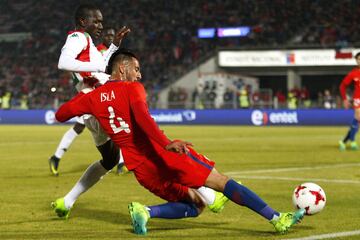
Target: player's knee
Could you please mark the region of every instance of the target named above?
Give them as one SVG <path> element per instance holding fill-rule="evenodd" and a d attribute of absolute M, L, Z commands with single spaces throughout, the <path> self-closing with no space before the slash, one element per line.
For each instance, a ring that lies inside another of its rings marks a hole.
<path fill-rule="evenodd" d="M 206 206 L 206 204 L 203 199 L 197 191 L 193 189 L 189 188 L 188 195 L 188 197 L 187 201 L 192 203 L 196 207 L 198 215 L 202 213 L 202 212 Z"/>
<path fill-rule="evenodd" d="M 110 140 L 104 144 L 100 146 L 97 147 L 102 156 L 101 164 L 106 170 L 110 170 L 116 166 L 119 161 L 120 156 L 119 155 L 119 148 Z"/>
<path fill-rule="evenodd" d="M 224 191 L 225 185 L 228 181 L 230 178 L 227 176 L 220 173 L 214 168 L 209 175 L 206 181 L 205 185 L 217 191 L 222 192 Z"/>
<path fill-rule="evenodd" d="M 74 130 L 78 135 L 82 133 L 85 127 L 85 125 L 84 124 L 76 123 L 75 124 L 73 128 Z"/>

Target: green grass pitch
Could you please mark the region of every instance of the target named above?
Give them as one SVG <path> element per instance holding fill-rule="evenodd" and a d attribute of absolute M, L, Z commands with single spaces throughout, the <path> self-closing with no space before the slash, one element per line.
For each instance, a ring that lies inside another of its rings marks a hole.
<path fill-rule="evenodd" d="M 50 176 L 47 160 L 53 153 L 62 135 L 70 126 L 20 126 L 0 125 L 0 239 L 188 239 L 291 239 L 323 234 L 360 230 L 360 152 L 349 151 L 339 153 L 336 142 L 345 134 L 346 127 L 272 127 L 198 126 L 162 126 L 168 136 L 191 141 L 197 150 L 215 161 L 217 169 L 242 182 L 257 193 L 274 208 L 281 211 L 293 210 L 291 199 L 293 189 L 299 184 L 305 182 L 314 182 L 322 186 L 327 195 L 327 204 L 322 213 L 306 218 L 286 235 L 276 235 L 269 223 L 248 209 L 231 203 L 227 204 L 222 213 L 214 214 L 207 210 L 196 219 L 168 220 L 150 219 L 148 226 L 148 234 L 144 238 L 133 234 L 126 205 L 133 200 L 149 205 L 165 202 L 154 196 L 138 185 L 132 173 L 120 177 L 111 172 L 88 192 L 82 195 L 74 207 L 69 220 L 65 221 L 58 219 L 50 209 L 50 202 L 67 193 L 89 164 L 100 158 L 88 130 L 78 138 L 60 162 L 60 177 Z M 341 239 L 360 239 L 359 234 Z"/>

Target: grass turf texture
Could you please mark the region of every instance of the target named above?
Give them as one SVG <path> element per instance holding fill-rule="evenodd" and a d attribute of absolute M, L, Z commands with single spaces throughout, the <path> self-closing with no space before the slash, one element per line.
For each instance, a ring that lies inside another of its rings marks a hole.
<path fill-rule="evenodd" d="M 148 226 L 148 233 L 145 238 L 133 234 L 127 210 L 127 204 L 133 200 L 150 205 L 165 202 L 140 187 L 131 173 L 120 177 L 110 173 L 98 184 L 88 192 L 81 196 L 73 209 L 69 221 L 59 220 L 50 208 L 50 202 L 64 195 L 78 179 L 89 164 L 100 157 L 93 144 L 92 139 L 88 131 L 79 136 L 60 162 L 60 177 L 50 176 L 47 160 L 53 153 L 62 135 L 70 126 L 16 126 L 0 125 L 0 239 L 193 239 L 279 239 L 303 237 L 313 235 L 356 230 L 360 230 L 360 174 L 359 167 L 345 164 L 360 164 L 359 152 L 338 152 L 337 142 L 345 133 L 346 127 L 232 127 L 210 126 L 162 126 L 168 136 L 191 141 L 197 150 L 217 162 L 217 169 L 234 177 L 256 192 L 272 207 L 281 211 L 288 211 L 293 209 L 291 201 L 292 191 L 298 184 L 308 181 L 314 182 L 323 187 L 327 196 L 327 205 L 323 211 L 317 215 L 305 218 L 301 224 L 293 228 L 287 235 L 281 236 L 277 235 L 270 224 L 259 216 L 246 208 L 229 203 L 221 214 L 217 215 L 206 210 L 200 217 L 194 219 L 170 220 L 150 219 Z M 281 172 L 250 172 L 254 170 L 305 167 L 333 166 L 338 164 L 342 166 L 335 167 L 307 169 L 295 171 L 289 170 Z M 354 182 L 330 182 L 326 180 L 350 180 Z M 342 239 L 360 239 L 359 235 Z M 283 177 L 288 179 L 270 179 L 273 177 Z M 258 179 L 264 176 L 268 179 Z"/>

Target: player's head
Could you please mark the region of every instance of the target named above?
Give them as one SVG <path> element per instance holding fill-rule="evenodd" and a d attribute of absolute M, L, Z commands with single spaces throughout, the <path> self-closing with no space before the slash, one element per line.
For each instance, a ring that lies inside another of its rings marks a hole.
<path fill-rule="evenodd" d="M 356 57 L 354 57 L 356 61 L 358 66 L 360 67 L 360 52 L 359 52 L 354 56 Z"/>
<path fill-rule="evenodd" d="M 109 47 L 113 41 L 115 36 L 115 30 L 112 28 L 106 28 L 103 32 L 103 44 L 107 47 Z"/>
<path fill-rule="evenodd" d="M 112 55 L 109 61 L 106 72 L 107 74 L 111 74 L 111 78 L 114 79 L 126 81 L 138 81 L 141 79 L 141 75 L 139 62 L 137 57 L 133 52 L 128 49 L 122 48 L 120 48 Z"/>
<path fill-rule="evenodd" d="M 96 6 L 87 4 L 83 4 L 78 7 L 75 12 L 75 20 L 76 26 L 78 30 L 83 30 L 88 33 L 89 33 L 91 37 L 96 38 L 100 37 L 103 27 L 102 23 L 103 21 L 103 17 L 101 12 Z"/>

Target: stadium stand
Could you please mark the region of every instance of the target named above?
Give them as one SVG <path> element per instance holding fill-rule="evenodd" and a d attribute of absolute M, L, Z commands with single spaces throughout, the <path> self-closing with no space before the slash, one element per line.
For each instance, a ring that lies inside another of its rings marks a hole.
<path fill-rule="evenodd" d="M 100 7 L 105 18 L 105 26 L 119 27 L 123 25 L 130 26 L 133 31 L 123 45 L 136 50 L 143 62 L 142 69 L 143 81 L 149 93 L 149 99 L 156 102 L 158 91 L 206 59 L 213 55 L 218 47 L 276 48 L 299 47 L 305 48 L 320 47 L 338 48 L 358 45 L 359 34 L 357 30 L 359 19 L 354 13 L 360 5 L 358 0 L 333 1 L 297 1 L 295 5 L 292 1 L 280 0 L 268 1 L 260 0 L 225 1 L 217 0 L 207 1 L 203 0 L 195 1 L 188 0 L 176 1 L 160 0 L 156 1 L 144 0 L 136 0 L 129 2 L 112 0 L 104 2 L 99 0 L 91 1 Z M 10 107 L 28 109 L 53 108 L 74 94 L 68 75 L 57 70 L 57 60 L 67 32 L 72 29 L 72 14 L 79 2 L 70 0 L 58 1 L 54 0 L 40 1 L 23 0 L 25 1 L 1 1 L 0 28 L 0 99 L 11 93 Z M 206 39 L 197 39 L 196 32 L 199 27 L 237 26 L 240 24 L 252 27 L 251 34 L 246 38 Z M 24 40 L 8 40 L 8 34 L 21 33 Z M 179 89 L 181 97 L 188 97 Z M 50 91 L 52 87 L 56 88 L 55 92 Z"/>

